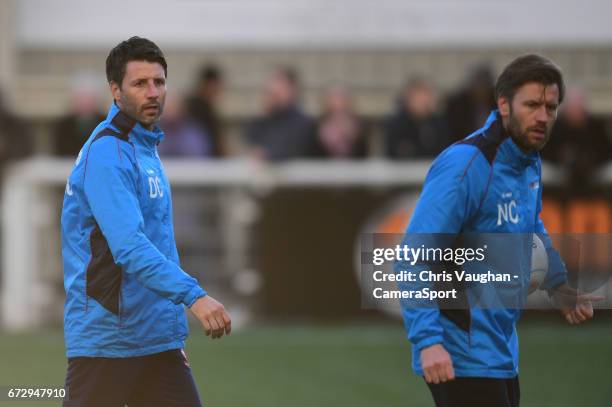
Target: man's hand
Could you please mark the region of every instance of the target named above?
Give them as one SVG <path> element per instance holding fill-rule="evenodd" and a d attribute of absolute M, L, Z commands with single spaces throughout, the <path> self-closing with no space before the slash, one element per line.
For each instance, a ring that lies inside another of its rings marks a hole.
<path fill-rule="evenodd" d="M 443 383 L 449 380 L 454 380 L 455 376 L 452 361 L 450 355 L 441 344 L 436 344 L 421 350 L 421 365 L 424 373 L 425 379 L 428 383 L 435 383 L 433 384 Z"/>
<path fill-rule="evenodd" d="M 573 325 L 575 324 L 579 324 L 593 317 L 594 312 L 592 303 L 603 300 L 605 297 L 582 293 L 565 283 L 553 289 L 551 293 L 553 304 L 558 307 L 568 323 Z"/>
<path fill-rule="evenodd" d="M 222 337 L 225 333 L 229 335 L 231 331 L 231 320 L 223 305 L 208 295 L 207 295 L 196 300 L 194 304 L 190 308 L 193 313 L 203 325 L 207 336 L 212 335 L 213 339 Z"/>

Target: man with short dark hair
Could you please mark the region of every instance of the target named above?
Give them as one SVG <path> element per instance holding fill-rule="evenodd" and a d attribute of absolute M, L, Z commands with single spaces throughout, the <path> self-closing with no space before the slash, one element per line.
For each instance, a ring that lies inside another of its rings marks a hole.
<path fill-rule="evenodd" d="M 217 338 L 230 333 L 231 321 L 223 306 L 207 294 L 194 279 L 181 269 L 174 237 L 170 187 L 157 153 L 157 145 L 163 140 L 163 133 L 157 125 L 163 110 L 166 92 L 167 65 L 162 51 L 152 42 L 143 38 L 133 37 L 112 49 L 106 61 L 106 73 L 113 99 L 107 118 L 99 124 L 82 148 L 67 183 L 62 214 L 62 248 L 66 297 L 64 320 L 66 349 L 68 364 L 65 406 L 182 406 L 201 406 L 199 396 L 183 349 L 188 330 L 185 307 L 189 308 L 204 326 L 207 335 Z"/>
<path fill-rule="evenodd" d="M 264 94 L 264 114 L 249 124 L 246 130 L 246 138 L 251 146 L 251 153 L 255 158 L 273 162 L 292 159 L 306 158 L 313 155 L 315 150 L 315 121 L 303 111 L 299 105 L 300 85 L 298 75 L 294 70 L 287 67 L 281 67 L 274 71 L 266 83 Z"/>
<path fill-rule="evenodd" d="M 432 85 L 423 78 L 412 78 L 405 87 L 398 101 L 396 112 L 390 117 L 385 126 L 385 150 L 388 157 L 394 159 L 408 159 L 433 158 L 449 145 L 448 126 L 445 118 L 436 111 L 436 96 Z"/>
<path fill-rule="evenodd" d="M 501 73 L 496 86 L 497 110 L 493 111 L 482 128 L 443 151 L 432 164 L 406 234 L 405 241 L 420 233 L 435 239 L 438 234 L 450 235 L 456 243 L 462 235 L 493 234 L 500 236 L 538 235 L 543 238 L 550 269 L 540 287 L 550 292 L 569 324 L 579 324 L 593 316 L 592 304 L 598 297 L 578 293 L 567 284 L 567 272 L 540 219 L 542 189 L 540 151 L 547 142 L 565 92 L 565 88 L 561 72 L 553 62 L 539 55 L 526 55 L 513 60 Z M 408 335 L 413 347 L 413 371 L 425 378 L 437 407 L 518 406 L 520 395 L 518 377 L 518 341 L 516 326 L 521 310 L 514 307 L 478 307 L 469 301 L 475 297 L 467 295 L 463 307 L 445 307 L 439 302 L 433 306 L 413 307 L 403 301 L 403 314 Z M 513 270 L 522 277 L 515 284 L 520 288 L 529 284 L 529 252 L 518 256 L 525 271 Z M 508 247 L 507 250 L 532 250 L 529 246 Z M 402 270 L 411 268 L 404 261 L 395 264 Z M 425 263 L 431 271 L 441 264 Z"/>
<path fill-rule="evenodd" d="M 228 155 L 228 151 L 224 134 L 223 121 L 219 113 L 219 106 L 224 90 L 224 76 L 222 70 L 215 65 L 206 65 L 200 71 L 197 84 L 194 88 L 194 93 L 188 99 L 186 103 L 186 110 L 191 119 L 195 120 L 202 129 L 207 137 L 210 144 L 210 155 L 214 157 L 222 157 Z"/>

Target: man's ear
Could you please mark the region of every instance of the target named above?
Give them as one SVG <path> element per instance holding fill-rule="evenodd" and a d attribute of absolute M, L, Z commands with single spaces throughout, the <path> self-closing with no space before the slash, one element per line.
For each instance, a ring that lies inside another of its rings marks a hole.
<path fill-rule="evenodd" d="M 497 106 L 501 116 L 505 118 L 509 116 L 510 114 L 510 102 L 507 97 L 500 96 L 497 100 Z"/>
<path fill-rule="evenodd" d="M 121 94 L 121 89 L 119 85 L 115 82 L 113 81 L 109 83 L 109 87 L 114 101 L 117 102 L 120 100 Z"/>

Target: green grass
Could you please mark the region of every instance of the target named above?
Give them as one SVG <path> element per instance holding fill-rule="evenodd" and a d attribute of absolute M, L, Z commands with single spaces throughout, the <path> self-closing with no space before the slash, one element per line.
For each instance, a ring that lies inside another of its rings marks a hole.
<path fill-rule="evenodd" d="M 430 396 L 422 380 L 410 372 L 410 350 L 400 323 L 395 324 L 367 325 L 262 326 L 245 329 L 221 340 L 212 341 L 195 331 L 187 343 L 187 351 L 205 406 L 220 407 L 290 406 L 294 407 L 359 406 L 432 406 Z M 611 374 L 612 370 L 612 323 L 608 320 L 575 327 L 544 321 L 530 320 L 520 325 L 522 407 L 570 406 L 612 406 Z M 61 332 L 54 331 L 32 334 L 0 335 L 0 386 L 17 385 L 62 385 L 66 366 Z M 44 402 L 0 402 L 0 406 L 43 406 L 60 404 Z"/>

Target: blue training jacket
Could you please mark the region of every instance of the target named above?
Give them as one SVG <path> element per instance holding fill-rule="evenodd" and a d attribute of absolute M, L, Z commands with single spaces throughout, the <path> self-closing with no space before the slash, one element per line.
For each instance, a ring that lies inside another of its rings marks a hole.
<path fill-rule="evenodd" d="M 157 145 L 164 137 L 159 127 L 150 131 L 121 111 L 113 103 L 105 121 L 98 125 L 82 148 L 67 182 L 61 220 L 65 295 L 64 326 L 67 357 L 129 357 L 145 355 L 183 347 L 188 331 L 185 306 L 189 307 L 199 298 L 207 294 L 196 281 L 181 269 L 173 231 L 172 208 L 170 187 L 157 152 Z"/>
<path fill-rule="evenodd" d="M 536 233 L 542 238 L 549 258 L 549 270 L 541 288 L 550 289 L 567 281 L 565 265 L 554 248 L 539 216 L 542 204 L 541 163 L 538 152 L 526 155 L 506 133 L 497 110 L 493 111 L 483 127 L 463 140 L 447 148 L 435 159 L 429 171 L 406 233 L 404 244 L 415 234 L 485 234 L 502 233 L 508 236 Z M 438 307 L 412 307 L 402 303 L 402 312 L 408 337 L 412 344 L 412 367 L 416 374 L 423 375 L 420 360 L 420 350 L 435 344 L 443 344 L 451 356 L 457 377 L 511 378 L 518 374 L 518 341 L 516 325 L 522 311 L 518 308 L 498 307 L 476 307 L 470 302 L 464 309 L 454 310 Z M 530 267 L 531 245 L 528 245 L 529 253 L 516 263 L 522 268 L 523 285 L 528 284 Z M 411 265 L 396 261 L 395 269 L 410 270 Z"/>

